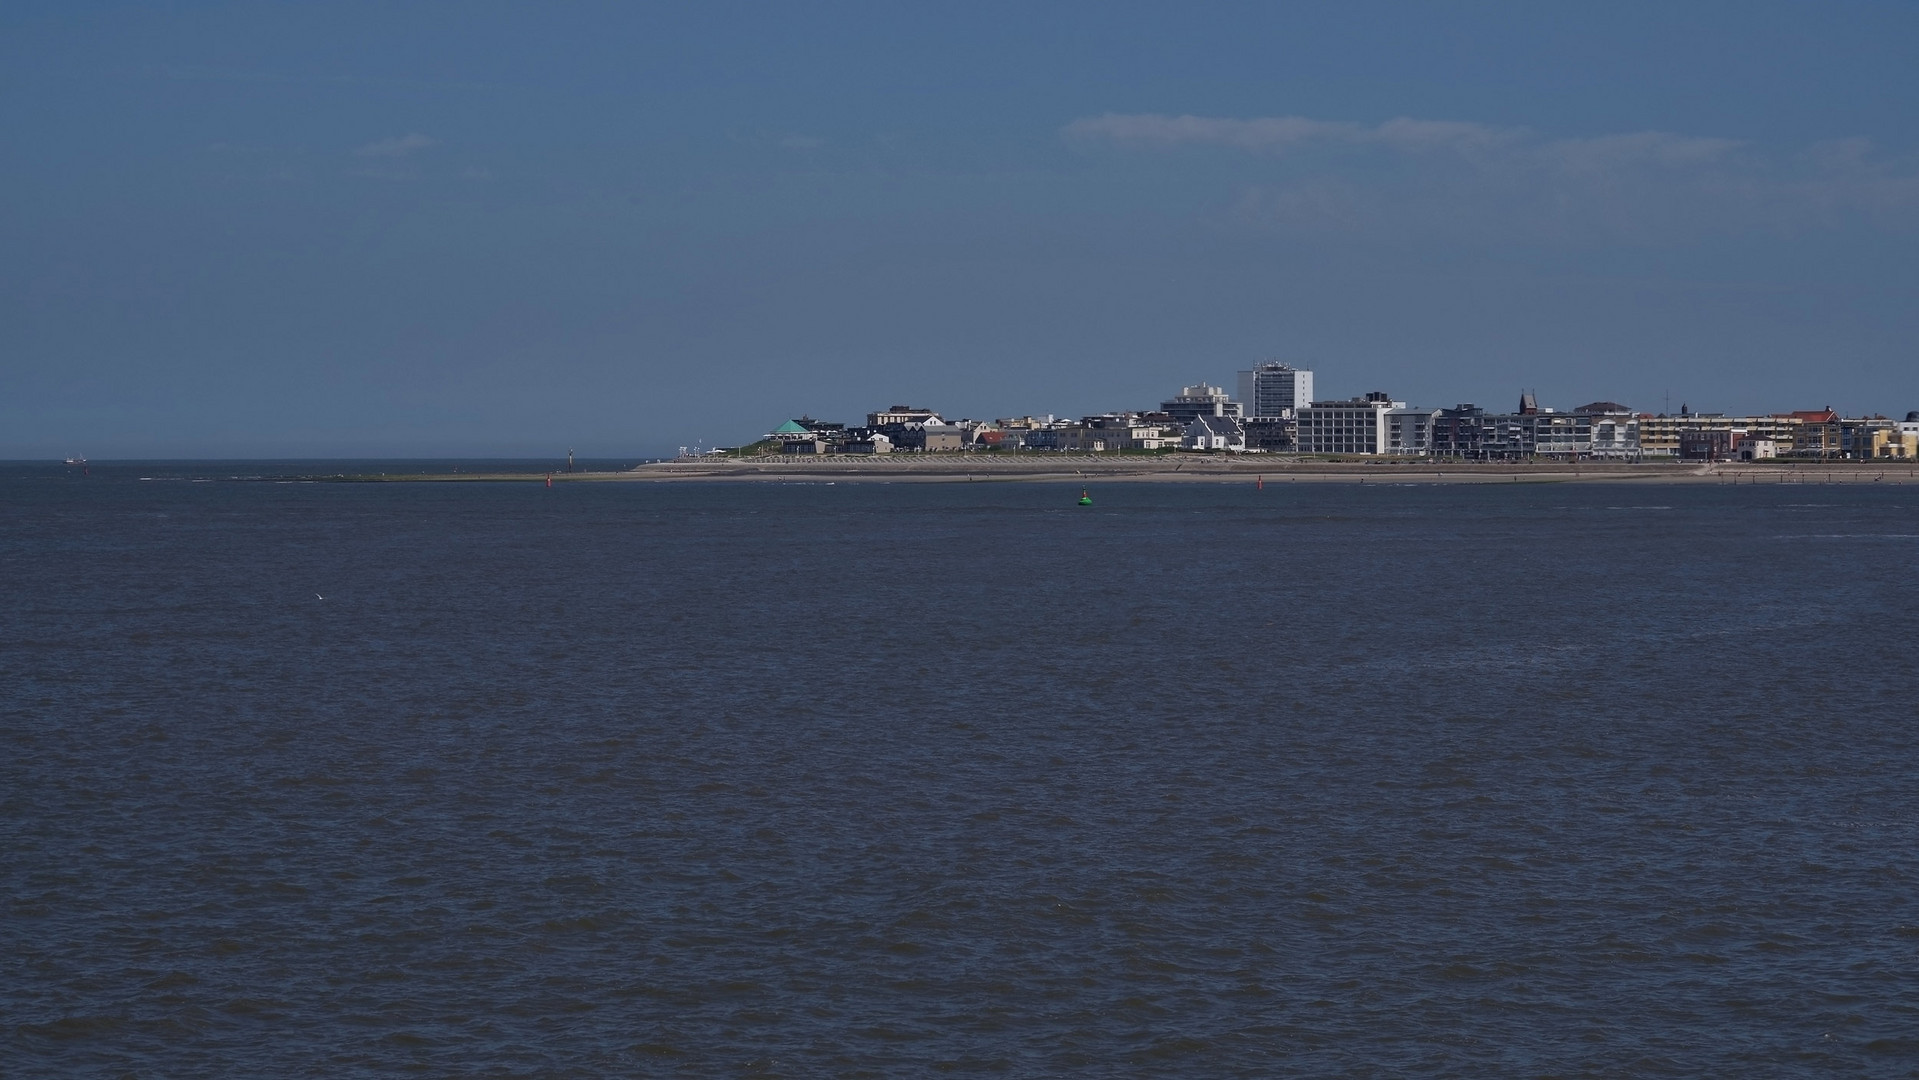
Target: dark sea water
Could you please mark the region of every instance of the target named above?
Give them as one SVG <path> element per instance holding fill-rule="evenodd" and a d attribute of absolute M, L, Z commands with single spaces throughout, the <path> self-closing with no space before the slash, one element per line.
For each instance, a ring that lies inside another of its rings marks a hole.
<path fill-rule="evenodd" d="M 293 484 L 136 479 L 139 469 L 0 469 L 0 1073 L 9 1076 L 1326 1076 L 1909 1076 L 1919 1069 L 1919 487 L 1099 485 L 1091 509 L 1055 485 Z"/>

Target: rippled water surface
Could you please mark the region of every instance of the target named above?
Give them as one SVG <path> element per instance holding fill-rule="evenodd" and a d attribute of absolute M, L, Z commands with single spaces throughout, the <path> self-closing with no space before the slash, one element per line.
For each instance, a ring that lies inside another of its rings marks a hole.
<path fill-rule="evenodd" d="M 1919 489 L 1879 487 L 1106 485 L 1087 509 L 1053 485 L 296 484 L 139 480 L 130 472 L 12 468 L 0 480 L 0 1072 L 10 1076 L 693 1075 L 1911 1075 L 1919 1047 Z"/>

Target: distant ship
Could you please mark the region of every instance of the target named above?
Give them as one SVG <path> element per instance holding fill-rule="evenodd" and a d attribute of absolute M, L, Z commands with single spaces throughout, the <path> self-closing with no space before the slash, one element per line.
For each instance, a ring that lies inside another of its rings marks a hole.
<path fill-rule="evenodd" d="M 81 465 L 83 466 L 87 464 L 87 459 L 81 458 L 70 457 L 65 460 L 64 464 L 69 466 L 76 465 Z"/>

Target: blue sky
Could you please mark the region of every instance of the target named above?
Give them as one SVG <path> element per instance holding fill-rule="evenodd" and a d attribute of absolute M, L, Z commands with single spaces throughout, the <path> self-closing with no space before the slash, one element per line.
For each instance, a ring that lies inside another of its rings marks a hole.
<path fill-rule="evenodd" d="M 845 420 L 894 401 L 974 416 L 1147 407 L 1183 384 L 1275 357 L 1314 367 L 1322 395 L 1382 389 L 1420 404 L 1505 403 L 1534 388 L 1544 403 L 1766 411 L 1824 406 L 1901 415 L 1919 402 L 1919 5 L 1867 3 L 666 5 L 584 4 L 13 4 L 0 16 L 0 456 L 250 456 L 581 453 L 617 456 L 744 440 L 799 412 Z"/>

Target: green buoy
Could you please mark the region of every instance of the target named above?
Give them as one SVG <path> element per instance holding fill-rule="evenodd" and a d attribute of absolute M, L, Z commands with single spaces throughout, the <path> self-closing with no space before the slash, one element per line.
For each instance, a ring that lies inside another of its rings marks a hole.
<path fill-rule="evenodd" d="M 1087 491 L 1083 489 L 1077 504 L 1083 506 L 1088 506 L 1092 505 L 1092 500 Z"/>

